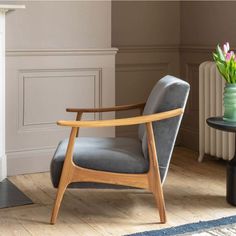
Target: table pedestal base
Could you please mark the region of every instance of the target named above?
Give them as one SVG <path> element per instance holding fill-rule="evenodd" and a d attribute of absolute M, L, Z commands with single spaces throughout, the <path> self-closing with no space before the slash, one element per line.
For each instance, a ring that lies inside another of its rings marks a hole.
<path fill-rule="evenodd" d="M 228 203 L 232 205 L 236 206 L 236 137 L 235 139 L 235 151 L 233 159 L 228 162 L 227 165 L 227 175 L 226 194 L 226 198 Z M 206 121 L 209 126 L 216 129 L 228 132 L 231 132 L 236 134 L 236 122 L 229 122 L 225 121 L 223 117 L 211 117 L 206 120 Z"/>
<path fill-rule="evenodd" d="M 228 203 L 232 205 L 236 206 L 236 162 L 232 163 L 230 161 L 227 165 L 227 183 L 226 190 L 227 188 L 226 194 L 226 198 Z"/>

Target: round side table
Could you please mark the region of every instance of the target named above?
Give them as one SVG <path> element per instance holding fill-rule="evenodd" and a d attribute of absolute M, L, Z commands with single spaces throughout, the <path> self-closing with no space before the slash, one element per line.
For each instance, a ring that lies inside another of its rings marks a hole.
<path fill-rule="evenodd" d="M 227 164 L 227 175 L 226 194 L 226 201 L 232 205 L 236 206 L 236 138 L 235 140 L 235 151 L 233 159 L 229 160 Z M 232 132 L 236 133 L 236 122 L 228 122 L 223 120 L 223 117 L 211 117 L 206 120 L 206 121 L 209 126 L 216 129 L 228 132 Z"/>

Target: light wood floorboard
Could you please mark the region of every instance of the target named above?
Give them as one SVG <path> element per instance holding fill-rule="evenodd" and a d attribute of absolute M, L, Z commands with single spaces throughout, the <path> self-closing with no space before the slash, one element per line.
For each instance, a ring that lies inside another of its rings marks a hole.
<path fill-rule="evenodd" d="M 69 236 L 78 235 L 84 236 L 103 235 L 122 235 L 149 230 L 157 229 L 205 220 L 213 219 L 236 214 L 236 208 L 227 204 L 225 200 L 225 162 L 212 159 L 204 159 L 203 163 L 197 163 L 197 154 L 187 149 L 177 147 L 175 150 L 168 175 L 164 187 L 164 193 L 167 211 L 167 224 L 163 225 L 158 223 L 159 219 L 158 212 L 152 194 L 142 190 L 106 190 L 74 189 L 66 191 L 59 214 L 59 217 L 56 225 L 50 225 L 49 222 L 51 212 L 56 191 L 51 185 L 49 173 L 44 173 L 14 176 L 9 179 L 36 203 L 31 205 L 0 210 L 0 236 L 17 235 L 15 236 L 34 235 L 40 236 L 47 235 L 65 235 Z"/>

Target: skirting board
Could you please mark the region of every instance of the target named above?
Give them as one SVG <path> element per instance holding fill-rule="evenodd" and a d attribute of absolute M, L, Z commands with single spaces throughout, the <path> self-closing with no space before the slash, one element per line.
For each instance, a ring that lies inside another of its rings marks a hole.
<path fill-rule="evenodd" d="M 198 152 L 199 150 L 199 133 L 195 130 L 187 128 L 182 127 L 179 132 L 179 144 L 185 147 L 193 150 Z"/>
<path fill-rule="evenodd" d="M 17 151 L 7 152 L 7 176 L 10 176 L 23 174 L 36 173 L 49 171 L 50 167 L 50 163 L 53 157 L 53 155 L 56 149 L 57 144 L 54 148 L 37 149 L 33 150 Z M 114 137 L 115 135 L 115 130 L 114 128 L 110 129 L 108 129 L 104 133 L 99 127 L 95 137 Z M 96 131 L 96 128 L 92 130 Z"/>
<path fill-rule="evenodd" d="M 5 155 L 1 157 L 0 160 L 0 182 L 6 178 L 7 174 L 6 157 L 7 159 L 6 155 Z"/>
<path fill-rule="evenodd" d="M 10 176 L 22 174 L 33 173 L 44 172 L 49 171 L 50 167 L 50 163 L 54 153 L 55 149 L 50 149 L 46 150 L 41 150 L 29 151 L 14 153 L 8 153 L 7 156 L 8 157 L 7 162 L 7 175 Z"/>

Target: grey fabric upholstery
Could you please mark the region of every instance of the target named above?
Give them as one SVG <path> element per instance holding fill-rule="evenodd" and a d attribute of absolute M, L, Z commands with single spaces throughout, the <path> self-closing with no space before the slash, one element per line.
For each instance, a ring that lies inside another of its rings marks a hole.
<path fill-rule="evenodd" d="M 147 173 L 149 166 L 149 162 L 146 132 L 144 125 L 140 125 L 139 130 L 139 140 L 128 138 L 80 138 L 76 139 L 73 158 L 76 165 L 91 169 L 99 170 L 122 173 Z M 143 112 L 144 115 L 166 111 L 180 107 L 185 108 L 189 92 L 189 84 L 172 76 L 166 76 L 158 81 L 150 94 Z M 175 142 L 179 128 L 182 116 L 171 118 L 171 119 L 155 122 L 153 124 L 156 146 L 161 178 L 162 182 L 164 182 L 167 173 Z M 57 187 L 60 179 L 61 174 L 68 142 L 68 138 L 59 144 L 52 160 L 51 165 L 51 177 L 54 187 Z M 87 184 L 81 184 L 73 183 L 73 187 L 87 186 Z"/>
<path fill-rule="evenodd" d="M 75 164 L 85 168 L 121 173 L 144 173 L 148 171 L 148 160 L 143 157 L 141 141 L 137 139 L 127 138 L 85 138 L 81 137 L 76 139 L 75 143 L 73 159 Z M 64 139 L 58 146 L 51 163 L 51 177 L 54 187 L 57 187 L 60 179 L 61 174 L 65 156 L 68 143 L 68 139 Z"/>

